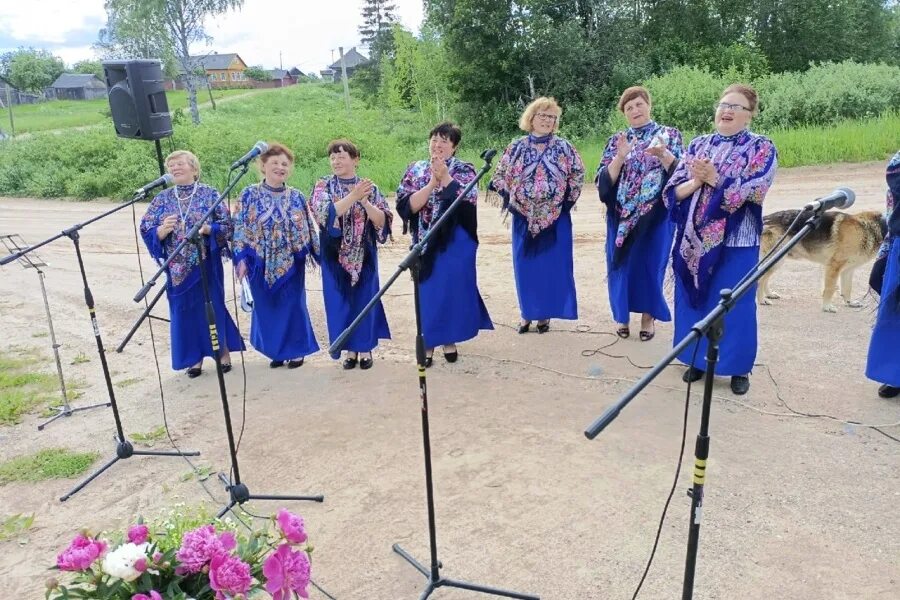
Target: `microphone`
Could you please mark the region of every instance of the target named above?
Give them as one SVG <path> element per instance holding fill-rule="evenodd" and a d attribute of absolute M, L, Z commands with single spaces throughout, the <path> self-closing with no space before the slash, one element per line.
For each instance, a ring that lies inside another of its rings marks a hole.
<path fill-rule="evenodd" d="M 846 209 L 853 205 L 855 201 L 855 193 L 848 188 L 839 188 L 827 196 L 819 198 L 812 202 L 806 204 L 803 208 L 803 212 L 815 212 L 826 211 L 832 209 Z"/>
<path fill-rule="evenodd" d="M 155 180 L 136 190 L 135 195 L 141 197 L 146 196 L 147 192 L 157 187 L 170 185 L 174 179 L 171 174 L 166 173 Z"/>
<path fill-rule="evenodd" d="M 262 141 L 258 141 L 250 151 L 231 165 L 231 170 L 234 170 L 249 163 L 252 160 L 268 150 L 268 144 Z"/>

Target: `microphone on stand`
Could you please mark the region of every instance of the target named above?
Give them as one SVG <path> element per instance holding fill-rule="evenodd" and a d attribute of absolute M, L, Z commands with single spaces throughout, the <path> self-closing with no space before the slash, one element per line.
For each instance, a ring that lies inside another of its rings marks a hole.
<path fill-rule="evenodd" d="M 245 165 L 258 156 L 268 150 L 268 144 L 262 141 L 258 141 L 249 152 L 232 164 L 230 168 L 233 170 Z"/>
<path fill-rule="evenodd" d="M 167 173 L 135 191 L 135 198 L 140 198 L 145 197 L 148 192 L 153 189 L 160 186 L 169 186 L 174 180 L 173 176 Z"/>
<path fill-rule="evenodd" d="M 826 211 L 832 209 L 846 209 L 853 205 L 855 201 L 855 193 L 848 188 L 839 188 L 830 194 L 807 204 L 803 207 L 803 212 L 815 212 Z"/>

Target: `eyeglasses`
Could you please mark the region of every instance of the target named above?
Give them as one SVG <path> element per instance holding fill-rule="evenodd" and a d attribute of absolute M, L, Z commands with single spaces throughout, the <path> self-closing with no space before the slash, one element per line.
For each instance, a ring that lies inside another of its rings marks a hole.
<path fill-rule="evenodd" d="M 556 115 L 544 113 L 536 113 L 535 118 L 546 120 L 553 122 L 557 120 L 558 116 Z"/>
<path fill-rule="evenodd" d="M 723 102 L 715 104 L 714 107 L 715 109 L 719 110 L 746 111 L 750 113 L 751 109 L 742 105 Z"/>

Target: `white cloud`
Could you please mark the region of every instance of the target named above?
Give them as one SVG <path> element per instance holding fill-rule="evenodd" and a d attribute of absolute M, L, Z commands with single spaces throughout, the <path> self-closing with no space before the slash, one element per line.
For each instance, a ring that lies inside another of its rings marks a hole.
<path fill-rule="evenodd" d="M 346 50 L 359 45 L 362 0 L 245 0 L 243 9 L 209 20 L 206 31 L 213 37 L 212 45 L 196 51 L 237 52 L 249 65 L 261 64 L 269 68 L 279 66 L 279 51 L 285 68 L 296 66 L 305 71 L 317 71 L 337 59 L 339 45 Z M 89 45 L 96 39 L 96 32 L 106 21 L 103 0 L 0 0 L 0 51 L 23 45 L 44 48 L 62 57 L 67 64 L 95 56 Z M 405 27 L 417 32 L 422 19 L 422 0 L 396 0 L 398 16 Z"/>
<path fill-rule="evenodd" d="M 45 47 L 65 44 L 72 32 L 82 31 L 86 28 L 99 27 L 106 19 L 103 0 L 4 0 L 0 5 L 0 37 L 17 42 L 21 45 L 31 45 Z"/>

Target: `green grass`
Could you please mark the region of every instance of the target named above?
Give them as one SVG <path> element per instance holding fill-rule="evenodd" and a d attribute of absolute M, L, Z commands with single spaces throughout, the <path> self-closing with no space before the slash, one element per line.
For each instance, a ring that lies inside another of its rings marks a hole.
<path fill-rule="evenodd" d="M 51 374 L 34 371 L 31 367 L 36 363 L 38 359 L 27 354 L 21 354 L 17 357 L 0 354 L 0 425 L 12 425 L 20 422 L 23 415 L 52 398 L 52 392 L 58 390 L 58 379 Z"/>
<path fill-rule="evenodd" d="M 17 538 L 23 533 L 32 527 L 34 522 L 34 513 L 30 515 L 15 514 L 4 518 L 0 518 L 0 542 L 11 540 Z"/>
<path fill-rule="evenodd" d="M 143 380 L 140 378 L 128 378 L 115 383 L 115 387 L 123 388 L 132 386 L 138 383 Z"/>
<path fill-rule="evenodd" d="M 166 437 L 166 431 L 164 426 L 160 426 L 145 433 L 132 433 L 131 438 L 142 445 L 150 447 L 154 446 L 156 442 L 161 440 Z"/>
<path fill-rule="evenodd" d="M 297 163 L 289 183 L 308 195 L 316 179 L 331 172 L 325 150 L 330 140 L 346 136 L 356 142 L 362 153 L 358 174 L 372 179 L 385 194 L 392 194 L 409 163 L 428 156 L 427 132 L 434 124 L 415 112 L 370 107 L 354 98 L 350 116 L 346 113 L 340 88 L 327 84 L 306 84 L 263 92 L 220 105 L 218 111 L 202 110 L 203 124 L 194 127 L 186 116 L 176 119 L 174 137 L 163 141 L 166 153 L 177 147 L 190 150 L 200 157 L 204 181 L 221 189 L 226 185 L 229 164 L 259 140 L 281 141 L 294 151 Z M 88 199 L 103 197 L 125 199 L 139 185 L 158 176 L 154 146 L 143 141 L 118 139 L 110 128 L 100 127 L 87 130 L 37 134 L 0 145 L 0 196 L 65 197 Z M 900 130 L 900 115 L 892 113 L 867 121 L 851 121 L 829 127 L 808 127 L 770 132 L 778 147 L 780 166 L 791 166 L 863 160 L 884 160 L 896 151 L 896 132 Z M 500 139 L 469 131 L 463 122 L 463 138 L 458 155 L 481 168 L 480 152 L 488 146 L 501 150 L 511 141 L 511 136 Z M 589 175 L 596 169 L 606 136 L 598 136 L 574 141 L 584 159 Z M 234 193 L 259 180 L 254 168 L 237 186 Z M 684 132 L 686 143 L 692 138 L 691 132 Z"/>
<path fill-rule="evenodd" d="M 43 449 L 34 455 L 22 456 L 0 463 L 0 485 L 4 485 L 14 481 L 25 482 L 35 482 L 50 479 L 70 478 L 82 473 L 90 467 L 99 456 L 97 452 L 80 453 L 61 448 Z"/>
<path fill-rule="evenodd" d="M 16 134 L 80 127 L 111 122 L 109 114 L 109 106 L 107 98 L 81 101 L 69 100 L 54 100 L 37 104 L 13 106 L 13 114 Z M 171 91 L 166 93 L 170 111 L 181 109 L 187 110 L 188 104 L 186 91 Z M 258 90 L 246 89 L 228 89 L 224 90 L 213 90 L 213 97 L 217 100 L 231 96 L 258 92 Z M 8 110 L 0 110 L 0 127 L 9 134 L 9 121 Z M 209 101 L 208 91 L 202 90 L 198 95 L 198 102 L 203 103 Z"/>

